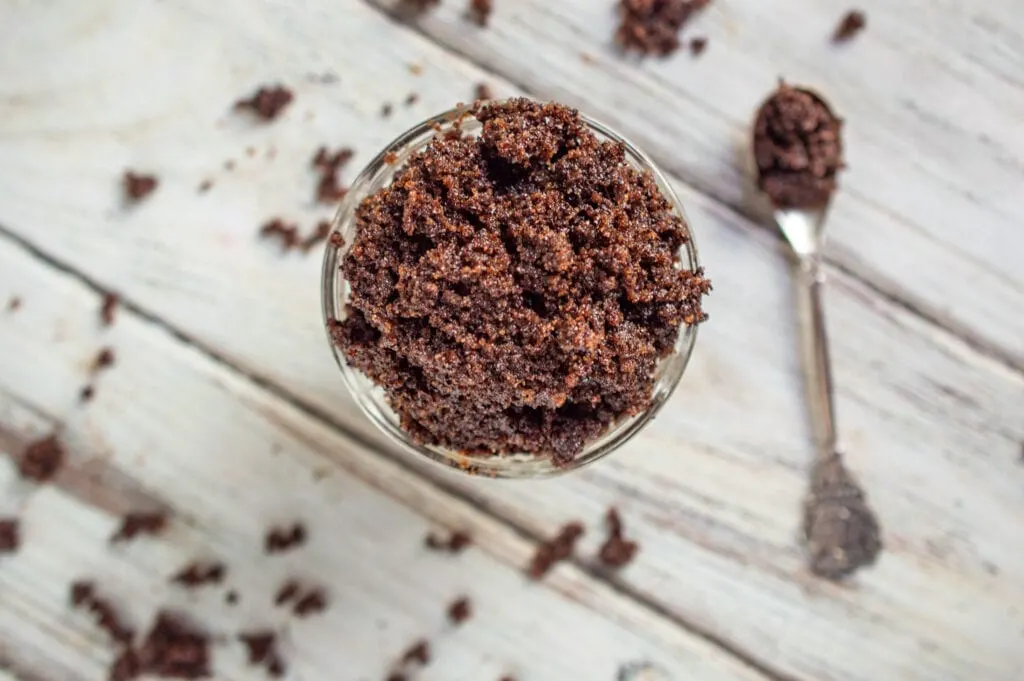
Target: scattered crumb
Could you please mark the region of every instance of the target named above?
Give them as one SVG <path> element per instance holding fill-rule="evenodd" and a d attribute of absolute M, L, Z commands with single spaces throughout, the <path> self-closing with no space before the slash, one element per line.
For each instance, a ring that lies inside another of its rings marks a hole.
<path fill-rule="evenodd" d="M 280 243 L 283 251 L 289 251 L 296 247 L 299 243 L 298 228 L 293 224 L 285 223 L 281 218 L 273 218 L 262 226 L 259 233 L 262 238 L 267 239 L 277 239 Z"/>
<path fill-rule="evenodd" d="M 20 528 L 19 521 L 14 518 L 0 518 L 0 554 L 9 553 L 14 553 L 19 548 L 20 542 Z"/>
<path fill-rule="evenodd" d="M 273 528 L 268 531 L 265 540 L 265 552 L 268 554 L 279 553 L 293 549 L 305 543 L 307 536 L 305 527 L 301 522 L 297 522 L 286 528 Z"/>
<path fill-rule="evenodd" d="M 234 160 L 228 159 L 223 163 L 225 171 L 233 171 L 236 165 Z"/>
<path fill-rule="evenodd" d="M 130 681 L 140 675 L 139 662 L 136 653 L 132 648 L 129 647 L 124 649 L 112 664 L 108 677 L 110 681 Z"/>
<path fill-rule="evenodd" d="M 125 515 L 119 528 L 110 539 L 111 543 L 123 542 L 132 540 L 139 535 L 157 536 L 165 530 L 168 520 L 166 513 L 160 512 L 137 512 Z"/>
<path fill-rule="evenodd" d="M 431 657 L 429 643 L 425 640 L 421 639 L 413 644 L 402 656 L 402 662 L 406 664 L 412 663 L 416 663 L 422 666 L 426 666 L 430 661 Z"/>
<path fill-rule="evenodd" d="M 322 589 L 317 588 L 309 591 L 296 602 L 293 609 L 293 613 L 298 617 L 303 618 L 313 614 L 321 612 L 325 610 L 328 604 L 326 595 Z"/>
<path fill-rule="evenodd" d="M 314 231 L 301 242 L 300 249 L 305 253 L 307 253 L 320 244 L 327 240 L 331 230 L 331 223 L 326 220 L 319 221 Z"/>
<path fill-rule="evenodd" d="M 711 0 L 619 0 L 620 25 L 616 33 L 616 40 L 623 49 L 636 51 L 644 55 L 668 56 L 676 51 L 680 45 L 679 33 L 695 14 L 709 4 Z"/>
<path fill-rule="evenodd" d="M 7 311 L 12 313 L 16 311 L 21 307 L 22 303 L 21 297 L 16 296 L 12 296 L 9 300 L 7 306 Z"/>
<path fill-rule="evenodd" d="M 330 234 L 330 235 L 328 240 L 332 247 L 339 249 L 345 245 L 345 240 L 343 236 L 338 232 L 334 232 Z"/>
<path fill-rule="evenodd" d="M 91 613 L 98 627 L 109 635 L 112 640 L 123 645 L 130 645 L 135 636 L 135 629 L 124 622 L 120 615 L 108 600 L 98 595 L 94 583 L 87 581 L 77 581 L 72 584 L 70 594 L 70 601 L 73 608 L 83 608 Z"/>
<path fill-rule="evenodd" d="M 124 173 L 123 180 L 123 187 L 126 198 L 131 202 L 136 202 L 141 200 L 153 192 L 158 187 L 158 180 L 154 175 L 139 174 L 129 170 Z"/>
<path fill-rule="evenodd" d="M 239 594 L 234 590 L 230 590 L 225 593 L 225 603 L 229 605 L 236 605 L 239 601 Z"/>
<path fill-rule="evenodd" d="M 557 535 L 552 539 L 538 546 L 535 556 L 528 567 L 527 574 L 532 580 L 538 580 L 545 576 L 557 563 L 570 557 L 576 542 L 584 533 L 584 528 L 580 522 L 570 522 L 563 526 Z"/>
<path fill-rule="evenodd" d="M 79 395 L 79 399 L 81 403 L 86 403 L 92 400 L 95 394 L 95 388 L 91 385 L 85 385 L 81 390 Z"/>
<path fill-rule="evenodd" d="M 404 674 L 396 672 L 391 674 L 387 677 L 387 681 L 407 681 L 407 676 Z"/>
<path fill-rule="evenodd" d="M 490 100 L 494 99 L 494 94 L 490 87 L 485 83 L 478 83 L 475 88 L 475 100 Z"/>
<path fill-rule="evenodd" d="M 93 362 L 92 366 L 92 370 L 94 373 L 109 368 L 115 363 L 116 357 L 114 351 L 108 347 L 104 347 L 99 352 Z"/>
<path fill-rule="evenodd" d="M 55 435 L 50 435 L 30 443 L 22 455 L 19 464 L 19 470 L 21 477 L 39 483 L 43 483 L 52 479 L 62 466 L 65 459 L 65 451 Z"/>
<path fill-rule="evenodd" d="M 205 563 L 195 562 L 188 565 L 171 578 L 172 582 L 191 589 L 208 584 L 218 584 L 222 582 L 226 574 L 226 566 L 220 562 Z"/>
<path fill-rule="evenodd" d="M 100 310 L 100 316 L 101 322 L 104 327 L 108 327 L 113 324 L 116 310 L 119 302 L 119 298 L 116 294 L 108 292 L 103 297 Z"/>
<path fill-rule="evenodd" d="M 453 624 L 457 625 L 461 624 L 471 617 L 472 613 L 471 603 L 468 597 L 460 597 L 449 606 L 448 613 L 449 621 Z"/>
<path fill-rule="evenodd" d="M 200 193 L 206 193 L 211 189 L 213 185 L 213 181 L 210 179 L 204 179 L 199 185 L 197 191 Z"/>
<path fill-rule="evenodd" d="M 478 25 L 482 27 L 486 27 L 488 23 L 493 7 L 492 0 L 469 0 L 469 4 L 467 10 L 467 16 Z"/>
<path fill-rule="evenodd" d="M 332 203 L 342 200 L 349 189 L 341 184 L 339 176 L 341 171 L 354 155 L 354 150 L 348 147 L 341 148 L 334 152 L 330 152 L 326 146 L 321 146 L 317 151 L 312 161 L 313 168 L 319 172 L 320 176 L 317 186 L 316 198 L 321 202 Z"/>
<path fill-rule="evenodd" d="M 276 634 L 268 630 L 240 634 L 239 639 L 245 644 L 248 654 L 249 665 L 264 667 L 272 677 L 281 677 L 286 670 L 286 666 L 279 654 L 276 643 Z"/>
<path fill-rule="evenodd" d="M 850 10 L 843 18 L 837 27 L 833 35 L 833 42 L 840 43 L 850 41 L 866 28 L 866 16 L 863 11 L 855 10 Z"/>
<path fill-rule="evenodd" d="M 615 568 L 623 567 L 633 560 L 638 549 L 638 544 L 634 541 L 630 541 L 623 538 L 622 522 L 617 510 L 613 507 L 608 510 L 606 517 L 606 522 L 608 529 L 608 537 L 599 552 L 599 558 L 604 565 Z"/>
<path fill-rule="evenodd" d="M 508 675 L 501 677 L 500 681 L 515 681 L 514 677 Z"/>
<path fill-rule="evenodd" d="M 428 534 L 425 540 L 425 544 L 427 548 L 437 551 L 443 551 L 455 554 L 459 553 L 472 544 L 472 538 L 470 534 L 461 530 L 455 530 L 447 538 L 443 538 L 434 533 Z"/>
<path fill-rule="evenodd" d="M 418 93 L 413 92 L 408 95 L 405 101 L 405 106 L 411 106 L 415 104 L 419 99 Z"/>
<path fill-rule="evenodd" d="M 400 8 L 407 11 L 420 12 L 436 7 L 440 2 L 440 0 L 400 0 Z"/>
<path fill-rule="evenodd" d="M 708 43 L 708 39 L 705 37 L 696 37 L 690 40 L 690 51 L 693 57 L 700 57 L 706 50 Z"/>
<path fill-rule="evenodd" d="M 260 87 L 250 99 L 242 99 L 235 103 L 235 110 L 248 110 L 264 121 L 271 121 L 278 117 L 283 110 L 294 100 L 294 94 L 290 90 L 281 85 Z"/>
<path fill-rule="evenodd" d="M 142 673 L 162 677 L 177 677 L 185 679 L 197 679 L 211 676 L 210 662 L 209 637 L 190 626 L 180 616 L 163 611 L 159 613 L 141 648 L 135 651 L 139 669 Z"/>
<path fill-rule="evenodd" d="M 384 158 L 384 162 L 389 165 L 392 165 L 397 162 L 398 158 L 398 154 L 392 151 L 387 153 Z"/>
<path fill-rule="evenodd" d="M 295 599 L 299 594 L 301 590 L 301 585 L 295 580 L 287 580 L 279 589 L 275 597 L 275 605 L 280 606 L 284 605 Z"/>
<path fill-rule="evenodd" d="M 393 109 L 391 103 L 385 103 L 381 109 L 381 117 L 386 119 L 390 117 Z"/>
<path fill-rule="evenodd" d="M 408 65 L 408 69 L 411 74 L 417 76 L 422 75 L 424 70 L 422 65 L 418 63 L 412 63 Z"/>

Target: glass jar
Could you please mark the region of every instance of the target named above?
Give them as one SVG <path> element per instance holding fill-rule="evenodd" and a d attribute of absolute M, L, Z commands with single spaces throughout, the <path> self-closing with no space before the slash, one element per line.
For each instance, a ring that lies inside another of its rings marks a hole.
<path fill-rule="evenodd" d="M 683 375 L 695 344 L 698 327 L 683 325 L 672 353 L 660 361 L 656 370 L 651 403 L 644 412 L 612 424 L 602 436 L 587 443 L 584 449 L 570 462 L 556 464 L 549 458 L 533 454 L 469 455 L 439 446 L 419 444 L 401 427 L 399 416 L 390 408 L 385 392 L 359 371 L 349 366 L 341 350 L 328 335 L 328 339 L 345 383 L 366 416 L 403 449 L 470 474 L 499 478 L 524 478 L 543 477 L 574 470 L 607 456 L 627 443 L 649 423 L 669 398 Z M 350 291 L 340 267 L 356 236 L 356 209 L 364 199 L 389 184 L 395 174 L 413 154 L 425 148 L 434 137 L 464 115 L 467 106 L 441 113 L 403 133 L 376 156 L 355 180 L 340 207 L 332 227 L 343 239 L 339 248 L 336 237 L 328 240 L 322 272 L 322 301 L 325 326 L 332 320 L 344 320 Z M 581 114 L 581 118 L 599 140 L 623 144 L 627 161 L 636 168 L 651 173 L 665 197 L 682 219 L 689 239 L 680 249 L 680 266 L 694 271 L 699 267 L 697 251 L 689 224 L 678 198 L 662 174 L 649 158 L 627 140 L 603 124 Z M 463 133 L 476 134 L 481 126 L 473 117 L 465 117 L 460 124 Z"/>

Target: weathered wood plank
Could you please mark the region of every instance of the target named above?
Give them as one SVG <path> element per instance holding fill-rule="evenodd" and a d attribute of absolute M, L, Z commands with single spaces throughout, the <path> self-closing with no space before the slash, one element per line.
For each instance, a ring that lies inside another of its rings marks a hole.
<path fill-rule="evenodd" d="M 745 159 L 752 115 L 779 77 L 820 88 L 846 120 L 848 168 L 830 219 L 830 259 L 1020 368 L 1024 367 L 1024 316 L 1006 311 L 1024 309 L 1024 277 L 1015 257 L 1024 247 L 1024 208 L 1017 198 L 1024 184 L 1024 83 L 1018 74 L 1024 59 L 1024 18 L 1013 0 L 982 3 L 868 0 L 857 5 L 868 13 L 869 28 L 850 45 L 833 47 L 829 36 L 850 5 L 840 2 L 732 0 L 714 3 L 686 32 L 711 38 L 707 53 L 696 61 L 684 52 L 667 61 L 623 59 L 611 43 L 617 20 L 610 0 L 522 1 L 497 3 L 488 29 L 476 30 L 463 19 L 463 2 L 448 2 L 417 20 L 415 28 L 539 96 L 573 104 L 619 128 L 679 178 L 747 215 L 761 215 Z M 379 7 L 392 8 L 402 0 L 368 0 Z"/>
<path fill-rule="evenodd" d="M 638 660 L 656 664 L 668 678 L 768 681 L 721 650 L 685 632 L 571 566 L 559 567 L 543 584 L 530 583 L 521 572 L 536 545 L 464 503 L 354 443 L 177 341 L 163 330 L 122 310 L 115 327 L 104 334 L 96 324 L 97 294 L 0 239 L 0 292 L 27 286 L 34 294 L 17 313 L 0 321 L 0 423 L 3 453 L 21 453 L 17 444 L 59 426 L 71 461 L 52 487 L 34 488 L 17 479 L 9 456 L 0 456 L 0 499 L 17 507 L 24 524 L 24 544 L 18 553 L 0 559 L 0 650 L 21 668 L 44 679 L 104 679 L 110 657 L 105 638 L 82 613 L 68 614 L 69 583 L 90 576 L 140 625 L 164 605 L 190 614 L 223 640 L 216 648 L 219 679 L 253 679 L 233 636 L 241 629 L 264 626 L 280 630 L 292 679 L 384 679 L 391 663 L 419 636 L 431 639 L 434 662 L 415 678 L 475 680 L 510 673 L 522 679 L 613 678 L 621 665 Z M 277 588 L 289 576 L 327 587 L 332 606 L 319 618 L 292 620 L 272 603 Z M 124 509 L 172 508 L 173 519 L 166 535 L 113 548 L 106 542 Z M 198 558 L 223 560 L 229 569 L 225 585 L 186 593 L 166 581 L 184 564 Z M 303 519 L 311 537 L 305 548 L 279 557 L 263 556 L 263 535 L 269 525 Z M 424 550 L 423 537 L 435 526 L 472 529 L 476 542 L 458 558 Z M 78 388 L 88 380 L 88 362 L 102 343 L 116 348 L 117 364 L 98 380 L 94 402 L 78 405 Z M 446 608 L 459 594 L 471 595 L 475 615 L 461 628 L 446 623 Z M 226 588 L 236 589 L 242 599 L 234 609 L 223 602 Z"/>
<path fill-rule="evenodd" d="M 520 487 L 451 479 L 431 468 L 422 470 L 536 535 L 567 519 L 595 517 L 612 501 L 630 509 L 630 530 L 646 542 L 638 563 L 622 576 L 622 587 L 787 674 L 801 679 L 1014 679 L 1020 672 L 1022 578 L 1024 563 L 1020 548 L 1006 542 L 1024 514 L 1016 461 L 1024 431 L 1021 377 L 944 336 L 848 277 L 839 276 L 829 296 L 843 434 L 849 443 L 851 465 L 864 479 L 883 517 L 890 550 L 879 567 L 846 590 L 819 585 L 805 577 L 795 535 L 803 469 L 809 459 L 789 306 L 789 276 L 773 239 L 715 201 L 681 187 L 717 288 L 691 371 L 664 415 L 620 457 L 573 478 Z M 344 21 L 330 22 L 333 11 L 311 3 L 233 14 L 232 2 L 185 11 L 183 5 L 112 12 L 96 42 L 122 46 L 130 35 L 149 32 L 155 46 L 130 75 L 114 57 L 77 79 L 136 84 L 159 65 L 172 35 L 193 35 L 196 55 L 175 66 L 181 80 L 127 106 L 123 92 L 48 92 L 0 132 L 0 223 L 50 256 L 117 290 L 202 346 L 355 431 L 368 432 L 342 392 L 318 322 L 317 263 L 253 241 L 258 224 L 275 210 L 312 220 L 317 213 L 306 208 L 313 182 L 301 175 L 314 148 L 322 142 L 356 143 L 362 153 L 357 163 L 416 118 L 462 97 L 485 75 L 356 3 L 344 7 Z M 272 127 L 253 129 L 224 114 L 234 97 L 277 75 L 300 88 L 296 109 Z M 118 206 L 116 178 L 127 164 L 156 168 L 166 180 L 152 200 L 129 212 Z M 381 101 L 400 102 L 414 88 L 424 104 L 382 123 L 377 114 Z M 305 73 L 354 62 L 335 87 L 305 81 Z M 59 19 L 69 27 L 97 25 L 91 6 Z M 245 157 L 248 144 L 278 149 L 276 160 Z M 218 183 L 208 195 L 196 198 L 191 191 L 210 172 Z M 228 156 L 239 161 L 234 174 L 217 170 Z M 422 77 L 409 73 L 410 62 L 425 66 Z M 70 120 L 66 112 L 84 112 L 85 121 Z M 304 101 L 317 116 L 305 121 Z M 49 187 L 62 187 L 58 203 Z"/>

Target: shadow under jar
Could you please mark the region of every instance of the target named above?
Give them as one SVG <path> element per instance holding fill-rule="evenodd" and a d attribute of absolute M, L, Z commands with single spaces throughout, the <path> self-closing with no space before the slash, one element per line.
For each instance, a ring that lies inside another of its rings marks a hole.
<path fill-rule="evenodd" d="M 356 179 L 338 211 L 325 254 L 322 288 L 325 325 L 344 380 L 365 414 L 401 447 L 468 473 L 503 478 L 541 477 L 576 469 L 616 451 L 649 423 L 679 384 L 695 344 L 697 325 L 706 318 L 700 302 L 709 289 L 682 206 L 658 169 L 644 154 L 609 128 L 564 106 L 516 99 L 455 108 L 410 129 L 385 148 Z"/>

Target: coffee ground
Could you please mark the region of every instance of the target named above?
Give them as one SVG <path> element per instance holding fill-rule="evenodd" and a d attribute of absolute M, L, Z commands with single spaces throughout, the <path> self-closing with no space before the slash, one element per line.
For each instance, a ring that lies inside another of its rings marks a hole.
<path fill-rule="evenodd" d="M 119 302 L 119 298 L 116 294 L 108 292 L 103 297 L 100 310 L 100 318 L 102 326 L 109 327 L 113 324 L 117 307 Z"/>
<path fill-rule="evenodd" d="M 249 665 L 264 667 L 270 676 L 277 678 L 283 676 L 286 670 L 286 666 L 277 648 L 277 637 L 275 633 L 267 630 L 239 634 L 239 638 L 247 648 Z"/>
<path fill-rule="evenodd" d="M 93 362 L 92 371 L 95 373 L 113 366 L 116 360 L 116 356 L 113 350 L 108 347 L 103 347 L 98 353 Z"/>
<path fill-rule="evenodd" d="M 449 621 L 453 624 L 458 625 L 462 624 L 472 616 L 472 608 L 471 603 L 468 597 L 460 597 L 450 605 L 447 612 Z"/>
<path fill-rule="evenodd" d="M 447 552 L 453 554 L 458 554 L 472 544 L 472 537 L 465 531 L 456 530 L 452 532 L 449 537 L 443 538 L 434 533 L 429 533 L 425 540 L 426 547 L 433 550 Z"/>
<path fill-rule="evenodd" d="M 697 57 L 701 56 L 707 48 L 708 44 L 708 39 L 705 37 L 696 37 L 690 40 L 690 49 L 692 56 Z"/>
<path fill-rule="evenodd" d="M 160 612 L 141 647 L 135 651 L 140 672 L 160 677 L 173 677 L 187 679 L 197 679 L 211 676 L 210 661 L 210 644 L 209 637 L 185 622 L 180 616 L 166 612 Z"/>
<path fill-rule="evenodd" d="M 620 25 L 616 33 L 616 40 L 623 49 L 647 55 L 667 56 L 675 52 L 680 46 L 679 33 L 694 15 L 709 4 L 711 0 L 619 0 Z"/>
<path fill-rule="evenodd" d="M 39 483 L 45 483 L 52 479 L 64 464 L 65 458 L 65 451 L 55 435 L 51 435 L 30 443 L 24 452 L 19 462 L 19 471 L 22 478 Z"/>
<path fill-rule="evenodd" d="M 778 208 L 812 208 L 826 204 L 837 187 L 836 174 L 844 167 L 841 137 L 841 120 L 834 116 L 822 100 L 808 91 L 791 87 L 782 82 L 779 88 L 762 106 L 757 117 L 754 134 L 754 153 L 759 176 L 759 186 Z"/>
<path fill-rule="evenodd" d="M 323 203 L 334 203 L 343 199 L 348 190 L 341 184 L 339 175 L 341 171 L 354 155 L 354 150 L 348 147 L 340 149 L 334 152 L 329 151 L 326 146 L 321 146 L 317 151 L 312 161 L 312 166 L 319 174 L 316 194 L 317 200 Z"/>
<path fill-rule="evenodd" d="M 701 299 L 711 288 L 702 271 L 682 269 L 678 251 L 688 240 L 686 224 L 661 193 L 652 175 L 631 167 L 621 144 L 600 141 L 572 108 L 520 99 L 476 104 L 470 111 L 483 125 L 479 138 L 452 130 L 437 135 L 425 150 L 413 155 L 388 186 L 367 197 L 356 210 L 356 238 L 341 267 L 352 289 L 345 321 L 328 323 L 333 338 L 349 363 L 384 389 L 405 430 L 418 442 L 479 454 L 531 453 L 565 465 L 614 422 L 649 408 L 657 363 L 672 352 L 682 326 L 704 322 Z"/>
<path fill-rule="evenodd" d="M 474 95 L 475 100 L 491 100 L 495 98 L 491 87 L 485 83 L 478 83 L 475 88 Z"/>
<path fill-rule="evenodd" d="M 843 18 L 837 27 L 833 35 L 833 41 L 837 43 L 846 42 L 857 36 L 866 26 L 867 20 L 864 12 L 857 10 L 850 10 Z"/>
<path fill-rule="evenodd" d="M 571 557 L 577 540 L 584 534 L 584 528 L 580 522 L 570 522 L 561 528 L 558 534 L 547 542 L 540 544 L 527 570 L 527 575 L 534 580 L 538 580 L 542 578 L 558 563 Z"/>
<path fill-rule="evenodd" d="M 12 296 L 9 300 L 7 306 L 7 311 L 11 313 L 15 312 L 20 309 L 22 303 L 22 299 L 17 296 Z"/>
<path fill-rule="evenodd" d="M 488 23 L 493 7 L 492 0 L 469 0 L 469 4 L 467 8 L 467 15 L 469 19 L 481 27 L 486 27 Z"/>
<path fill-rule="evenodd" d="M 155 176 L 146 174 L 140 174 L 129 170 L 124 173 L 122 183 L 126 199 L 131 203 L 140 201 L 154 191 L 158 185 L 158 180 Z"/>
<path fill-rule="evenodd" d="M 119 528 L 110 538 L 111 543 L 130 541 L 140 535 L 157 536 L 165 530 L 168 520 L 167 514 L 163 512 L 134 512 L 125 515 Z"/>
<path fill-rule="evenodd" d="M 226 574 L 226 566 L 220 562 L 213 562 L 207 563 L 195 562 L 188 565 L 171 578 L 172 582 L 190 589 L 209 584 L 218 584 L 222 582 Z"/>
<path fill-rule="evenodd" d="M 0 518 L 0 554 L 16 552 L 20 545 L 20 525 L 18 520 L 14 518 Z"/>
<path fill-rule="evenodd" d="M 265 121 L 271 121 L 277 118 L 282 112 L 294 99 L 294 95 L 291 90 L 281 85 L 261 86 L 250 98 L 238 100 L 234 105 L 236 110 L 247 110 L 257 117 Z"/>
<path fill-rule="evenodd" d="M 609 508 L 606 517 L 606 522 L 608 529 L 608 537 L 600 549 L 599 558 L 604 565 L 614 568 L 623 567 L 632 561 L 639 547 L 635 541 L 626 540 L 623 535 L 622 522 L 616 508 Z"/>
<path fill-rule="evenodd" d="M 109 635 L 112 640 L 116 643 L 127 646 L 131 644 L 135 636 L 135 630 L 131 625 L 127 624 L 113 605 L 105 598 L 97 594 L 95 586 L 91 581 L 77 581 L 71 585 L 70 600 L 72 607 L 86 609 L 92 614 L 98 627 Z"/>
<path fill-rule="evenodd" d="M 305 543 L 307 539 L 307 532 L 304 524 L 297 522 L 287 527 L 282 527 L 272 528 L 267 532 L 264 543 L 264 549 L 266 554 L 282 553 L 299 547 Z"/>
<path fill-rule="evenodd" d="M 409 664 L 415 663 L 421 666 L 425 666 L 430 663 L 431 656 L 429 643 L 425 640 L 421 639 L 412 644 L 402 656 L 402 664 Z"/>

